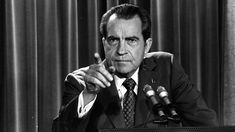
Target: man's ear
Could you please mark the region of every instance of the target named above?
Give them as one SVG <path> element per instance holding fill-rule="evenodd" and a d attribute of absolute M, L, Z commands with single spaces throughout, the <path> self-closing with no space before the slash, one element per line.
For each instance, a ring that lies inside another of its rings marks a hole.
<path fill-rule="evenodd" d="M 148 38 L 146 41 L 145 50 L 145 54 L 148 53 L 152 45 L 152 38 Z"/>
<path fill-rule="evenodd" d="M 105 44 L 105 38 L 103 36 L 102 39 L 103 47 Z"/>

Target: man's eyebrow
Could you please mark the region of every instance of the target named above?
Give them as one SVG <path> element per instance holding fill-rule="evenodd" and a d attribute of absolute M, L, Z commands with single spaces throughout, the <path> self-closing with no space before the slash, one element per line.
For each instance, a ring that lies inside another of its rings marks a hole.
<path fill-rule="evenodd" d="M 119 37 L 111 36 L 113 35 L 109 36 L 108 35 L 107 39 L 117 39 Z"/>
<path fill-rule="evenodd" d="M 124 38 L 127 39 L 134 39 L 139 40 L 139 37 L 135 36 L 131 36 L 129 37 Z"/>
<path fill-rule="evenodd" d="M 134 39 L 139 40 L 139 37 L 135 36 L 128 36 L 130 37 L 125 37 L 125 39 Z M 119 39 L 119 37 L 117 37 L 110 35 L 112 36 L 108 36 L 107 39 Z"/>

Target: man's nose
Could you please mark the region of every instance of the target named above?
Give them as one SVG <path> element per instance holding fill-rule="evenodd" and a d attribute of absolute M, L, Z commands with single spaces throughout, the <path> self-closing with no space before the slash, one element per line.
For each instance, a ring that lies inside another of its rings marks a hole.
<path fill-rule="evenodd" d="M 121 55 L 128 53 L 126 51 L 126 44 L 125 40 L 121 40 L 118 47 L 117 52 L 120 56 Z"/>

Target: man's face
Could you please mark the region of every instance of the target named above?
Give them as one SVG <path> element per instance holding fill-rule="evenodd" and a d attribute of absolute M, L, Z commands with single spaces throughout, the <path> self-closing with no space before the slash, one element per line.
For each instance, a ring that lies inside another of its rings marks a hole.
<path fill-rule="evenodd" d="M 103 37 L 103 41 L 105 53 L 106 58 L 110 64 L 108 65 L 111 65 L 115 67 L 117 74 L 126 77 L 130 77 L 140 65 L 144 57 L 144 54 L 148 52 L 151 46 L 151 39 L 148 39 L 145 43 L 142 33 L 142 25 L 140 18 L 137 16 L 127 20 L 117 18 L 115 14 L 113 14 L 110 18 L 107 25 L 107 36 L 105 40 Z"/>

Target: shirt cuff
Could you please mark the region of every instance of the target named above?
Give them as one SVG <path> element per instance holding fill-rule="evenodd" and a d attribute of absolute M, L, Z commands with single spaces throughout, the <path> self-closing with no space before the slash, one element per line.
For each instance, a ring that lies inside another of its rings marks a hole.
<path fill-rule="evenodd" d="M 85 106 L 84 106 L 83 91 L 82 91 L 79 96 L 78 101 L 78 108 L 77 106 L 78 117 L 81 118 L 83 117 L 89 112 L 93 105 L 96 99 L 97 95 L 96 95 L 94 99 Z"/>

